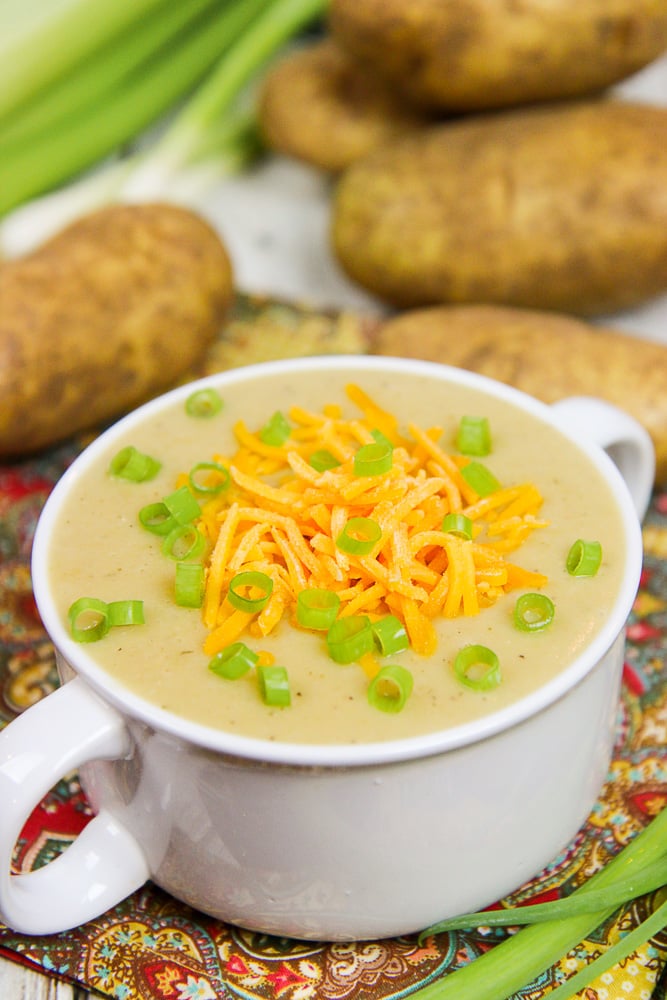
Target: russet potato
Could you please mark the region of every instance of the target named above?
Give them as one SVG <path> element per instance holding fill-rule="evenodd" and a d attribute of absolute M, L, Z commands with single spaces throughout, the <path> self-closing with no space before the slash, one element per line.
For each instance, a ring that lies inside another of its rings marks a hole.
<path fill-rule="evenodd" d="M 20 455 L 54 443 L 80 430 L 111 419 L 170 385 L 200 357 L 217 333 L 233 294 L 231 262 L 217 234 L 201 217 L 185 209 L 165 204 L 111 206 L 76 221 L 29 256 L 0 265 L 0 455 Z"/>
<path fill-rule="evenodd" d="M 433 0 L 331 0 L 329 19 L 331 31 L 337 42 L 369 69 L 383 76 L 394 89 L 422 106 L 443 111 L 470 111 L 586 95 L 604 89 L 656 59 L 667 47 L 667 7 L 663 0 L 527 0 L 457 0 L 453 2 Z"/>
<path fill-rule="evenodd" d="M 258 111 L 260 130 L 267 145 L 275 152 L 290 156 L 326 171 L 337 173 L 384 141 L 425 124 L 427 117 L 401 101 L 400 97 L 351 59 L 328 37 L 298 49 L 292 50 L 271 68 L 265 78 L 259 94 Z"/>
<path fill-rule="evenodd" d="M 332 245 L 340 262 L 352 280 L 399 308 L 439 303 L 491 303 L 599 315 L 632 306 L 667 290 L 667 109 L 613 100 L 589 100 L 481 115 L 429 127 L 384 145 L 347 169 L 337 185 L 332 210 Z"/>
<path fill-rule="evenodd" d="M 504 307 L 472 306 L 433 306 L 407 311 L 387 320 L 374 335 L 373 353 L 430 360 L 474 371 L 514 386 L 550 404 L 566 396 L 591 395 L 604 399 L 622 408 L 635 417 L 651 435 L 656 450 L 657 480 L 667 483 L 667 345 L 611 329 L 599 327 L 567 315 Z"/>

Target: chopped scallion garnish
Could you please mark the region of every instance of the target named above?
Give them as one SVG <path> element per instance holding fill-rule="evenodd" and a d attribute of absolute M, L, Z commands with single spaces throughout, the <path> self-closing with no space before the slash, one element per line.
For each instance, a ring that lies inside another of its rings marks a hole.
<path fill-rule="evenodd" d="M 529 632 L 542 630 L 549 626 L 553 620 L 555 612 L 554 604 L 548 596 L 538 593 L 527 593 L 520 596 L 515 603 L 514 612 L 514 623 L 518 629 Z"/>
<path fill-rule="evenodd" d="M 297 597 L 296 615 L 297 621 L 302 627 L 317 630 L 328 630 L 336 619 L 340 604 L 340 597 L 333 591 L 323 588 L 311 588 L 300 591 Z"/>
<path fill-rule="evenodd" d="M 369 684 L 367 691 L 368 703 L 382 711 L 395 714 L 403 709 L 412 691 L 413 685 L 413 677 L 409 670 L 400 665 L 391 664 L 382 667 Z"/>
<path fill-rule="evenodd" d="M 260 611 L 267 604 L 273 589 L 273 580 L 267 574 L 257 571 L 244 571 L 235 575 L 229 583 L 228 598 L 230 604 L 237 609 L 254 613 Z"/>
<path fill-rule="evenodd" d="M 372 436 L 377 443 L 385 446 L 385 447 L 393 450 L 394 446 L 392 441 L 380 430 L 375 427 L 371 432 Z"/>
<path fill-rule="evenodd" d="M 566 565 L 567 571 L 570 575 L 580 577 L 591 577 L 597 574 L 602 558 L 602 547 L 598 541 L 586 541 L 578 538 L 571 546 L 566 559 Z"/>
<path fill-rule="evenodd" d="M 214 673 L 226 679 L 237 679 L 246 674 L 252 667 L 256 665 L 259 659 L 258 655 L 241 641 L 231 644 L 213 656 L 209 663 L 209 669 Z"/>
<path fill-rule="evenodd" d="M 108 608 L 107 603 L 96 598 L 83 597 L 78 599 L 69 607 L 68 614 L 72 636 L 77 642 L 86 643 L 97 641 L 105 636 L 110 626 Z"/>
<path fill-rule="evenodd" d="M 354 662 L 367 653 L 372 652 L 374 645 L 374 639 L 370 619 L 364 615 L 352 615 L 336 620 L 327 632 L 327 646 L 330 657 L 339 664 L 346 664 Z"/>
<path fill-rule="evenodd" d="M 496 653 L 484 645 L 476 644 L 464 646 L 457 654 L 454 661 L 454 671 L 459 681 L 466 686 L 477 691 L 484 691 L 497 687 L 501 680 L 501 672 L 499 659 Z"/>
<path fill-rule="evenodd" d="M 473 527 L 472 520 L 465 515 L 458 513 L 449 513 L 443 518 L 442 527 L 443 531 L 465 539 L 472 539 L 473 531 Z"/>
<path fill-rule="evenodd" d="M 187 486 L 182 486 L 177 490 L 163 498 L 163 502 L 168 511 L 178 524 L 187 525 L 200 516 L 201 511 L 198 503 Z"/>
<path fill-rule="evenodd" d="M 471 488 L 481 497 L 485 497 L 493 493 L 500 488 L 500 484 L 492 472 L 483 464 L 472 460 L 461 468 L 461 474 Z"/>
<path fill-rule="evenodd" d="M 112 459 L 109 466 L 109 471 L 113 476 L 133 482 L 144 482 L 153 478 L 161 468 L 161 463 L 156 459 L 137 450 L 135 446 L 129 445 L 120 450 Z"/>
<path fill-rule="evenodd" d="M 187 414 L 196 418 L 209 418 L 218 414 L 223 409 L 223 401 L 218 392 L 212 388 L 208 388 L 195 391 L 188 396 L 185 403 L 185 409 Z"/>
<path fill-rule="evenodd" d="M 97 598 L 82 597 L 73 602 L 68 611 L 68 615 L 72 637 L 79 643 L 88 643 L 100 640 L 109 632 L 110 628 L 132 625 L 144 624 L 144 605 L 142 600 L 118 600 L 107 602 Z"/>
<path fill-rule="evenodd" d="M 366 517 L 351 517 L 335 540 L 336 546 L 344 552 L 355 555 L 365 555 L 370 553 L 382 536 L 381 527 L 374 519 Z"/>
<path fill-rule="evenodd" d="M 206 542 L 204 537 L 195 526 L 190 524 L 184 525 L 177 524 L 165 537 L 162 544 L 162 553 L 172 559 L 179 561 L 193 560 L 199 558 L 205 549 Z"/>
<path fill-rule="evenodd" d="M 265 444 L 275 447 L 280 447 L 287 441 L 291 433 L 291 426 L 289 422 L 282 412 L 276 411 L 260 430 L 259 435 L 261 441 Z"/>
<path fill-rule="evenodd" d="M 197 608 L 202 607 L 205 581 L 205 572 L 202 563 L 178 561 L 176 565 L 175 576 L 175 601 L 178 606 Z"/>
<path fill-rule="evenodd" d="M 154 534 L 162 536 L 167 535 L 177 524 L 175 519 L 161 500 L 153 503 L 148 504 L 140 509 L 139 514 L 139 520 L 144 528 Z"/>
<path fill-rule="evenodd" d="M 378 476 L 387 473 L 392 467 L 393 446 L 380 442 L 375 442 L 360 447 L 354 456 L 353 466 L 355 475 L 359 477 Z"/>
<path fill-rule="evenodd" d="M 485 456 L 490 453 L 492 445 L 491 432 L 488 418 L 484 417 L 466 415 L 461 417 L 456 438 L 456 445 L 459 451 L 466 455 Z"/>
<path fill-rule="evenodd" d="M 141 600 L 131 600 L 117 600 L 108 603 L 107 608 L 109 623 L 109 627 L 115 627 L 142 624 L 145 624 L 144 609 L 144 602 Z"/>
<path fill-rule="evenodd" d="M 284 666 L 259 664 L 256 669 L 262 698 L 266 705 L 277 707 L 288 707 L 291 703 L 291 694 L 288 673 Z"/>
<path fill-rule="evenodd" d="M 405 626 L 397 616 L 389 614 L 373 621 L 371 626 L 375 642 L 378 646 L 381 654 L 385 656 L 395 654 L 409 648 L 409 638 Z"/>
<path fill-rule="evenodd" d="M 323 472 L 336 467 L 341 464 L 330 451 L 324 449 L 320 449 L 310 454 L 309 463 L 317 472 Z"/>
<path fill-rule="evenodd" d="M 191 488 L 198 492 L 210 495 L 216 495 L 229 487 L 231 480 L 229 471 L 221 464 L 217 462 L 198 462 L 191 469 L 188 477 Z"/>

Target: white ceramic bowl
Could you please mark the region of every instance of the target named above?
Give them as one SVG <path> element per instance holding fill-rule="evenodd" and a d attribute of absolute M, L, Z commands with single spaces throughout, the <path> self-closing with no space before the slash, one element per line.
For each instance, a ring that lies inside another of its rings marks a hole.
<path fill-rule="evenodd" d="M 304 369 L 325 380 L 332 366 L 345 367 L 358 381 L 360 370 L 380 367 L 397 379 L 404 370 L 481 387 L 559 427 L 577 442 L 584 427 L 587 439 L 577 444 L 601 471 L 621 511 L 626 538 L 627 574 L 598 636 L 556 678 L 520 702 L 473 723 L 415 738 L 355 746 L 310 746 L 274 743 L 231 735 L 178 718 L 135 696 L 97 667 L 89 649 L 72 641 L 58 614 L 47 570 L 49 535 L 79 471 L 123 427 L 193 387 L 181 387 L 127 417 L 90 446 L 56 486 L 39 522 L 33 550 L 34 591 L 43 621 L 55 644 L 63 686 L 9 725 L 0 736 L 0 917 L 23 933 L 51 933 L 77 925 L 110 908 L 150 878 L 176 897 L 221 919 L 267 933 L 321 940 L 363 939 L 412 933 L 443 917 L 489 904 L 534 875 L 568 843 L 588 814 L 604 781 L 611 754 L 624 647 L 624 628 L 638 585 L 642 556 L 640 522 L 653 482 L 653 451 L 647 434 L 627 415 L 595 399 L 570 400 L 550 408 L 507 387 L 469 373 L 425 363 L 393 359 L 329 357 L 276 363 L 232 371 L 203 381 L 223 389 L 229 381 L 250 380 L 267 371 Z M 55 781 L 75 767 L 97 815 L 60 859 L 31 874 L 10 875 L 11 853 L 25 819 Z"/>

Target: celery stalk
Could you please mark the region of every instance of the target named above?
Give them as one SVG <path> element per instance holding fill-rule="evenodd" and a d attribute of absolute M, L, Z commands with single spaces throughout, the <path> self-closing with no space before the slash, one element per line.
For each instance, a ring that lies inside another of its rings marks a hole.
<path fill-rule="evenodd" d="M 8 134 L 3 142 L 0 120 L 0 217 L 0 252 L 10 258 L 27 252 L 79 215 L 115 200 L 159 197 L 192 203 L 206 186 L 245 165 L 260 149 L 253 113 L 247 111 L 247 85 L 285 41 L 323 14 L 328 0 L 217 0 L 213 14 L 209 8 L 172 42 L 157 48 L 152 57 L 103 95 L 110 79 L 99 49 L 104 82 L 100 82 L 99 101 L 76 101 L 76 113 L 65 106 L 56 107 L 60 125 L 27 134 L 8 130 L 17 117 L 7 117 Z M 116 32 L 107 42 L 119 59 L 130 58 L 124 51 L 130 35 Z M 109 0 L 49 0 L 57 6 L 74 7 L 89 1 L 95 7 Z M 72 65 L 70 79 L 85 79 L 87 64 Z M 165 129 L 164 117 L 176 101 L 185 101 Z M 164 130 L 162 139 L 144 134 L 147 123 Z M 127 142 L 140 138 L 140 150 L 128 153 Z M 60 95 L 68 93 L 67 73 L 63 74 Z M 24 0 L 3 0 L 8 6 Z M 0 27 L 6 10 L 0 7 Z M 37 106 L 27 101 L 26 111 Z M 70 183 L 54 191 L 70 177 Z M 124 149 L 121 162 L 114 162 Z"/>
<path fill-rule="evenodd" d="M 87 56 L 116 33 L 133 24 L 158 7 L 167 5 L 171 0 L 25 0 L 23 15 L 5 20 L 0 38 L 0 116 L 27 100 L 50 83 L 76 61 Z"/>
<path fill-rule="evenodd" d="M 166 169 L 177 170 L 197 157 L 199 150 L 205 150 L 208 143 L 207 134 L 223 117 L 243 89 L 284 43 L 323 13 L 327 5 L 326 0 L 272 0 L 262 11 L 230 51 L 222 57 L 204 82 L 176 116 L 161 138 L 156 141 L 130 178 L 124 190 L 132 196 L 136 193 L 150 190 L 153 176 L 161 177 Z"/>
<path fill-rule="evenodd" d="M 164 46 L 174 42 L 189 25 L 214 5 L 219 6 L 220 0 L 188 0 L 186 4 L 178 3 L 149 12 L 142 20 L 111 39 L 91 56 L 72 66 L 65 74 L 58 77 L 48 89 L 8 114 L 0 123 L 0 145 L 18 140 L 25 141 L 45 130 L 76 116 L 92 105 L 99 106 L 116 87 L 126 86 L 127 77 L 138 70 Z"/>
<path fill-rule="evenodd" d="M 92 165 L 138 134 L 169 108 L 201 79 L 218 55 L 233 45 L 256 13 L 265 5 L 266 0 L 239 0 L 228 4 L 218 13 L 199 20 L 180 36 L 177 45 L 158 54 L 137 77 L 112 93 L 102 107 L 92 106 L 60 127 L 46 132 L 25 143 L 5 144 L 0 157 L 0 214 L 64 181 L 78 172 Z"/>
<path fill-rule="evenodd" d="M 528 926 L 467 965 L 415 991 L 411 996 L 415 1000 L 506 1000 L 556 962 L 614 912 L 614 907 Z M 614 885 L 617 880 L 656 862 L 667 854 L 667 809 L 663 809 L 639 835 L 574 894 Z"/>

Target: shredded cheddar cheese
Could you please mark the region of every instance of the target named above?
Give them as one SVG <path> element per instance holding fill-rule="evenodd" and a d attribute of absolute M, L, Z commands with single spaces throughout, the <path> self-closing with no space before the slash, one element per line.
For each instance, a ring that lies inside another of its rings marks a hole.
<path fill-rule="evenodd" d="M 410 423 L 404 436 L 395 417 L 375 404 L 357 385 L 349 385 L 346 394 L 362 413 L 358 419 L 345 419 L 339 407 L 327 404 L 319 414 L 294 406 L 288 414 L 293 430 L 283 445 L 271 446 L 239 421 L 234 428 L 238 447 L 234 455 L 214 457 L 230 471 L 231 488 L 204 504 L 198 527 L 210 544 L 202 619 L 209 631 L 204 650 L 210 657 L 246 633 L 259 637 L 268 636 L 285 617 L 293 623 L 298 593 L 305 588 L 326 588 L 340 597 L 339 616 L 363 614 L 373 619 L 392 613 L 404 624 L 413 650 L 428 656 L 436 647 L 435 618 L 474 615 L 513 588 L 541 588 L 547 577 L 508 562 L 506 556 L 546 522 L 537 517 L 543 499 L 533 483 L 503 487 L 480 498 L 460 473 L 468 458 L 442 449 L 442 427 L 421 428 Z M 256 613 L 234 609 L 227 598 L 230 581 L 239 571 L 261 571 L 274 582 L 269 601 Z M 375 442 L 374 431 L 393 445 L 391 469 L 381 475 L 355 476 L 354 455 L 361 446 Z M 336 542 L 350 518 L 370 518 L 380 527 L 380 539 L 365 553 L 344 550 Z M 472 539 L 442 529 L 443 519 L 449 513 L 463 513 L 473 524 Z M 325 449 L 340 464 L 320 473 L 309 462 L 309 456 Z M 361 665 L 371 677 L 377 668 L 371 656 Z"/>

